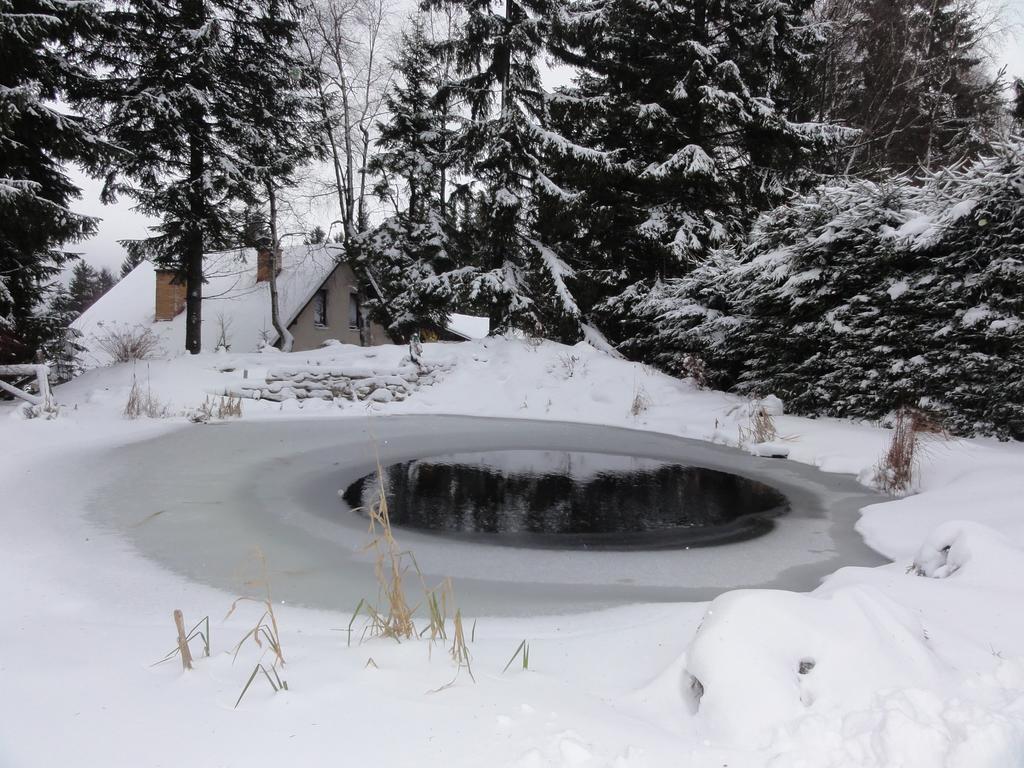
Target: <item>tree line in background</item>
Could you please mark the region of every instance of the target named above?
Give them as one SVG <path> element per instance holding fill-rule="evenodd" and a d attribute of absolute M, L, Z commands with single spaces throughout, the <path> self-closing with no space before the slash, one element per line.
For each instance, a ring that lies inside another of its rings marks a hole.
<path fill-rule="evenodd" d="M 104 178 L 104 199 L 126 196 L 159 222 L 152 237 L 128 243 L 128 267 L 145 258 L 178 271 L 187 285 L 187 349 L 201 349 L 202 253 L 246 241 L 281 242 L 279 219 L 313 162 L 328 173 L 312 194 L 340 211 L 328 231 L 316 228 L 306 241 L 337 240 L 368 290 L 367 308 L 397 340 L 443 321 L 452 310 L 489 315 L 493 332 L 515 330 L 572 342 L 585 337 L 684 374 L 698 374 L 754 394 L 785 391 L 802 411 L 868 415 L 923 396 L 942 401 L 935 386 L 910 383 L 886 389 L 869 406 L 842 387 L 856 387 L 830 368 L 845 336 L 775 354 L 807 329 L 798 306 L 829 327 L 845 327 L 829 301 L 848 270 L 896 286 L 906 249 L 947 264 L 946 290 L 993 302 L 960 289 L 988 283 L 978 276 L 993 259 L 1012 276 L 1021 239 L 1013 206 L 991 203 L 1006 219 L 987 229 L 976 221 L 997 221 L 980 200 L 965 219 L 943 219 L 941 200 L 955 206 L 958 184 L 973 194 L 1013 194 L 1013 187 L 964 182 L 997 161 L 963 165 L 993 151 L 1024 119 L 1024 86 L 1009 94 L 982 55 L 996 22 L 967 0 L 426 0 L 393 45 L 395 10 L 384 0 L 123 0 L 105 5 L 57 0 L 0 0 L 0 136 L 0 333 L 20 355 L 39 347 L 61 303 L 41 304 L 48 285 L 71 257 L 64 244 L 89 235 L 95 223 L 70 211 L 76 193 L 63 168 L 73 162 Z M 927 208 L 949 233 L 973 220 L 975 262 L 930 249 L 899 234 L 918 209 Z M 799 252 L 808 258 L 803 298 L 770 254 Z M 892 349 L 858 330 L 859 364 L 890 365 Z M 853 241 L 828 222 L 882 205 Z M 539 67 L 545 60 L 574 75 L 569 85 L 546 91 Z M 977 419 L 977 429 L 1019 435 L 999 414 Z M 969 307 L 940 301 L 955 331 Z M 983 351 L 973 330 L 961 355 L 1008 355 Z M 289 341 L 277 312 L 272 280 L 273 319 L 285 347 Z M 775 325 L 755 333 L 752 318 L 770 316 Z M 1004 147 L 998 156 L 1012 168 L 1020 153 Z M 950 337 L 933 328 L 919 340 Z M 821 396 L 792 397 L 801 386 Z"/>

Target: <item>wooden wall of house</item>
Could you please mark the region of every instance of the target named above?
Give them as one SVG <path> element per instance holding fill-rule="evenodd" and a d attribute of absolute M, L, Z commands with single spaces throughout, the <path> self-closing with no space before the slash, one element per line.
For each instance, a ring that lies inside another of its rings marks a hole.
<path fill-rule="evenodd" d="M 336 339 L 344 343 L 359 345 L 361 341 L 359 329 L 350 325 L 350 309 L 349 304 L 356 285 L 354 274 L 347 264 L 339 264 L 320 288 L 326 291 L 326 323 L 320 324 L 316 323 L 317 299 L 315 295 L 301 311 L 289 328 L 294 337 L 294 350 L 298 351 L 318 348 L 325 340 Z M 370 323 L 370 345 L 376 345 L 392 343 L 384 328 L 376 323 Z"/>

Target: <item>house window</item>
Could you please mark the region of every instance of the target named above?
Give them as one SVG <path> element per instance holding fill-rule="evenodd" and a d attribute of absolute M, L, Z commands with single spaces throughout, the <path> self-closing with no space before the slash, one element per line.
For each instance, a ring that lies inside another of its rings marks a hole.
<path fill-rule="evenodd" d="M 353 290 L 349 294 L 349 308 L 348 317 L 350 329 L 357 329 L 361 328 L 361 317 L 359 297 L 357 291 Z"/>
<path fill-rule="evenodd" d="M 327 306 L 327 295 L 328 291 L 325 289 L 321 289 L 316 294 L 314 298 L 313 310 L 314 316 L 314 324 L 318 327 L 328 327 Z"/>

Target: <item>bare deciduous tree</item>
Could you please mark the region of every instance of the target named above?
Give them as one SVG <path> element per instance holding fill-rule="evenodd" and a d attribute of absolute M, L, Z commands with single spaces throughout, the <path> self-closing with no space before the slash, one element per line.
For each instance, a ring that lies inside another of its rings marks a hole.
<path fill-rule="evenodd" d="M 342 237 L 346 242 L 369 226 L 368 202 L 372 186 L 368 181 L 367 163 L 373 150 L 376 124 L 384 112 L 384 97 L 392 79 L 392 67 L 388 55 L 393 33 L 394 9 L 393 0 L 315 0 L 307 13 L 302 35 L 305 55 L 319 73 L 316 88 L 325 128 L 335 190 L 341 214 Z"/>

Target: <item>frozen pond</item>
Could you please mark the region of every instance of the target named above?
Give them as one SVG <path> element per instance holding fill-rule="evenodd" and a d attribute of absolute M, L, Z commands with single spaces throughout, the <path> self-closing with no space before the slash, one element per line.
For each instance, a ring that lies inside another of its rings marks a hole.
<path fill-rule="evenodd" d="M 728 589 L 761 586 L 810 591 L 826 575 L 842 565 L 876 565 L 886 561 L 867 547 L 853 528 L 860 507 L 883 500 L 847 476 L 827 474 L 793 462 L 760 458 L 703 442 L 633 430 L 566 423 L 450 416 L 378 416 L 362 418 L 248 421 L 185 427 L 171 434 L 97 455 L 97 484 L 90 496 L 90 516 L 150 557 L 186 577 L 236 593 L 245 593 L 255 548 L 262 550 L 270 566 L 275 599 L 350 612 L 362 597 L 376 597 L 372 563 L 364 548 L 368 540 L 366 520 L 345 507 L 337 493 L 382 466 L 443 454 L 500 451 L 581 452 L 708 469 L 739 476 L 778 489 L 790 506 L 765 535 L 721 545 L 686 549 L 611 551 L 516 548 L 459 540 L 409 528 L 395 529 L 400 546 L 413 551 L 428 583 L 452 577 L 459 604 L 467 615 L 514 615 L 576 611 L 633 602 L 707 600 Z"/>
<path fill-rule="evenodd" d="M 512 450 L 428 457 L 389 465 L 352 483 L 342 495 L 347 507 L 366 513 L 380 504 L 383 489 L 391 526 L 426 531 L 484 544 L 540 548 L 591 549 L 650 549 L 716 545 L 751 538 L 772 530 L 772 518 L 787 511 L 786 497 L 768 485 L 743 477 L 706 468 L 628 456 L 577 451 Z"/>

